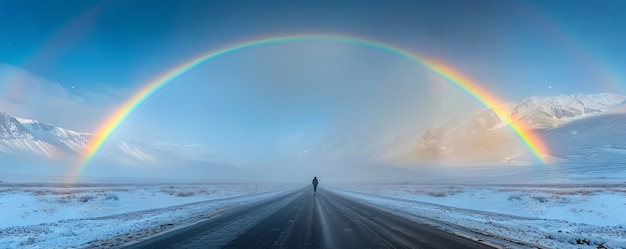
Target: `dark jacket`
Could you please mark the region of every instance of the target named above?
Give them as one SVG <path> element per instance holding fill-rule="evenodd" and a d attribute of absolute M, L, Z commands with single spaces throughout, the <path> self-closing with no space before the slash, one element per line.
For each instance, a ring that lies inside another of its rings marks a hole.
<path fill-rule="evenodd" d="M 319 185 L 318 184 L 318 181 L 316 177 L 312 180 L 312 184 L 315 186 Z"/>

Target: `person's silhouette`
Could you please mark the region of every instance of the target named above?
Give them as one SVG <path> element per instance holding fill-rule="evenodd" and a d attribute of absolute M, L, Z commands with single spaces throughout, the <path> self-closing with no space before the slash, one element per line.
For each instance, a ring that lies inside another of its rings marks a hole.
<path fill-rule="evenodd" d="M 312 181 L 313 186 L 314 190 L 314 194 L 316 192 L 318 184 L 318 181 L 316 177 L 314 177 Z"/>

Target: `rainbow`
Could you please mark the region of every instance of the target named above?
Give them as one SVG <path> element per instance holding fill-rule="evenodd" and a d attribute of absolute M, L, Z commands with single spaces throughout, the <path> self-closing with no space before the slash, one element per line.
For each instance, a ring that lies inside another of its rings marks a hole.
<path fill-rule="evenodd" d="M 405 50 L 381 43 L 363 39 L 345 36 L 313 35 L 304 35 L 302 36 L 282 36 L 242 43 L 219 50 L 204 54 L 169 71 L 143 86 L 107 118 L 88 143 L 79 162 L 75 167 L 75 172 L 73 176 L 77 176 L 87 165 L 111 135 L 118 127 L 135 109 L 156 92 L 185 73 L 206 62 L 227 54 L 247 49 L 274 44 L 279 44 L 310 41 L 342 43 L 356 45 L 385 51 L 412 61 L 424 66 L 466 92 L 484 105 L 493 109 L 497 115 L 511 127 L 535 156 L 543 162 L 547 161 L 542 157 L 548 153 L 542 141 L 530 129 L 526 129 L 519 124 L 513 123 L 504 110 L 500 108 L 502 102 L 478 83 L 467 77 L 451 67 L 436 60 L 419 57 Z"/>

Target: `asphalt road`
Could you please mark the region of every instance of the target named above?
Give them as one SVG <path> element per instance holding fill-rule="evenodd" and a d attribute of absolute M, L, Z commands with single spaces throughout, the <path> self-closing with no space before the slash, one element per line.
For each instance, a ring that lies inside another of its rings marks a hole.
<path fill-rule="evenodd" d="M 417 223 L 358 202 L 320 189 L 314 194 L 310 187 L 287 196 L 253 205 L 238 208 L 203 222 L 149 239 L 126 247 L 134 249 L 139 248 L 493 248 L 483 244 L 434 229 L 429 226 Z"/>

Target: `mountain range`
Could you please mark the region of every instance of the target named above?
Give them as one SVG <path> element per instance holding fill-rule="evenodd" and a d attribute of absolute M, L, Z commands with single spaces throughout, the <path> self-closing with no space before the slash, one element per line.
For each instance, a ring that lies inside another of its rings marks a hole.
<path fill-rule="evenodd" d="M 82 152 L 92 135 L 91 133 L 78 132 L 42 122 L 12 116 L 5 113 L 0 113 L 0 153 L 20 157 L 37 157 L 50 160 L 60 160 L 74 158 Z M 186 163 L 202 161 L 203 153 L 207 153 L 207 148 L 200 145 L 181 145 L 164 143 L 154 144 L 147 144 L 120 139 L 113 139 L 108 141 L 99 153 L 110 163 L 116 164 L 131 165 L 147 164 L 152 165 L 175 165 Z"/>
<path fill-rule="evenodd" d="M 509 117 L 514 122 L 522 122 L 545 142 L 549 154 L 543 156 L 557 161 L 578 160 L 605 160 L 609 157 L 619 161 L 626 153 L 626 96 L 615 94 L 603 93 L 601 94 L 584 94 L 562 95 L 554 97 L 532 97 L 524 99 L 518 104 L 510 103 L 506 105 Z M 444 123 L 432 126 L 415 139 L 411 139 L 408 148 L 396 149 L 393 155 L 387 154 L 386 159 L 400 160 L 404 162 L 462 165 L 469 164 L 532 164 L 535 158 L 514 132 L 492 109 L 485 109 Z M 41 159 L 37 162 L 67 162 L 76 158 L 87 144 L 93 134 L 75 131 L 39 121 L 16 117 L 0 112 L 0 161 L 22 162 L 18 158 Z M 183 145 L 168 143 L 149 144 L 120 139 L 112 139 L 98 152 L 98 159 L 102 164 L 119 166 L 154 167 L 186 166 L 193 165 L 199 169 L 218 167 L 230 172 L 241 172 L 235 167 L 210 162 L 210 151 L 202 145 Z"/>

